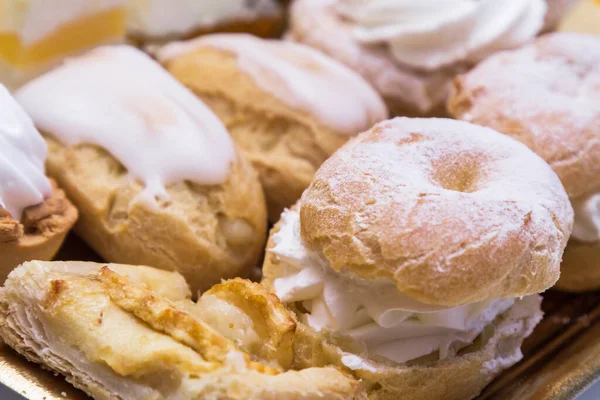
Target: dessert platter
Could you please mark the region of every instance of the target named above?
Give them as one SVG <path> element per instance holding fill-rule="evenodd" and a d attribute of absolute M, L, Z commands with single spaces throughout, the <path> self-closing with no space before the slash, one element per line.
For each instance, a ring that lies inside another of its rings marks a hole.
<path fill-rule="evenodd" d="M 31 400 L 85 399 L 110 400 L 214 400 L 573 399 L 600 378 L 600 5 L 597 0 L 431 0 L 297 0 L 293 1 L 89 0 L 39 1 L 0 0 L 0 383 Z"/>

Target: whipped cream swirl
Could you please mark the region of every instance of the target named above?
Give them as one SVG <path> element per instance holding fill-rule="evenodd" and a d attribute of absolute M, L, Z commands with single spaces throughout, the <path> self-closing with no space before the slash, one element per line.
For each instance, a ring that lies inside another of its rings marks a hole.
<path fill-rule="evenodd" d="M 285 274 L 274 281 L 275 292 L 284 303 L 299 302 L 310 312 L 304 316 L 304 322 L 317 331 L 324 329 L 337 332 L 365 345 L 370 355 L 376 355 L 401 363 L 437 352 L 440 359 L 455 355 L 458 350 L 472 343 L 488 324 L 514 304 L 515 299 L 496 299 L 454 307 L 447 307 L 422 303 L 399 292 L 393 283 L 384 281 L 368 281 L 343 272 L 337 272 L 331 269 L 322 255 L 306 248 L 301 240 L 299 212 L 286 210 L 283 214 L 280 231 L 272 237 L 275 245 L 270 251 L 279 257 L 285 266 Z"/>
<path fill-rule="evenodd" d="M 572 200 L 572 205 L 575 213 L 572 237 L 583 242 L 600 242 L 600 193 L 596 193 L 589 196 Z"/>
<path fill-rule="evenodd" d="M 49 181 L 45 175 L 44 164 L 47 153 L 46 143 L 34 126 L 30 118 L 12 97 L 4 86 L 0 84 L 0 206 L 6 209 L 14 219 L 20 220 L 23 210 L 27 207 L 41 203 L 45 197 L 51 193 L 52 189 Z"/>
<path fill-rule="evenodd" d="M 536 36 L 543 26 L 547 6 L 545 0 L 419 0 L 339 0 L 336 11 L 354 25 L 353 32 L 357 40 L 366 44 L 388 43 L 392 55 L 400 62 L 412 67 L 426 69 L 436 69 L 459 62 L 475 63 L 496 51 L 520 46 Z"/>

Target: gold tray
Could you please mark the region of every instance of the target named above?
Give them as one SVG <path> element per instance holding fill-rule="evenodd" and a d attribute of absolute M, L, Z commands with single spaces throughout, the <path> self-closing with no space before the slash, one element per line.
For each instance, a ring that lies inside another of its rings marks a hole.
<path fill-rule="evenodd" d="M 534 400 L 543 399 L 562 400 L 573 399 L 600 377 L 600 293 L 570 294 L 551 291 L 544 294 L 543 308 L 546 314 L 544 319 L 536 328 L 534 332 L 525 342 L 523 346 L 524 359 L 492 382 L 480 396 L 478 400 Z M 30 400 L 62 400 L 69 399 L 78 400 L 89 399 L 86 395 L 66 382 L 63 377 L 44 370 L 38 365 L 27 361 L 7 346 L 0 342 L 0 382 Z M 72 234 L 67 240 L 57 259 L 64 260 L 83 260 L 102 262 L 101 258 L 86 246 L 79 238 Z"/>

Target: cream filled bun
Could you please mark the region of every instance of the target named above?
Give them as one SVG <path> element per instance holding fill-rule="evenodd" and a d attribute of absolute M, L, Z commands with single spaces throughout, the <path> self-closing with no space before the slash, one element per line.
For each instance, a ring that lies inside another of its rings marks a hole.
<path fill-rule="evenodd" d="M 298 367 L 333 364 L 352 372 L 366 383 L 371 399 L 396 399 L 403 396 L 413 399 L 465 399 L 475 397 L 492 378 L 522 358 L 520 344 L 542 317 L 539 294 L 558 280 L 560 260 L 573 224 L 573 211 L 558 177 L 542 159 L 519 142 L 486 128 L 454 120 L 398 118 L 378 124 L 347 143 L 322 165 L 296 207 L 284 212 L 271 234 L 264 266 L 264 284 L 294 311 L 299 323 L 294 357 Z"/>
<path fill-rule="evenodd" d="M 561 278 L 556 287 L 566 290 L 578 291 L 600 288 L 600 38 L 589 35 L 565 33 L 555 33 L 539 38 L 533 43 L 518 50 L 502 53 L 492 57 L 467 74 L 455 79 L 454 92 L 448 103 L 449 110 L 456 118 L 490 127 L 520 140 L 546 160 L 561 179 L 572 202 L 575 213 L 573 233 L 563 260 Z"/>
<path fill-rule="evenodd" d="M 272 40 L 264 40 L 243 34 L 219 34 L 206 36 L 191 41 L 170 44 L 157 51 L 157 57 L 173 75 L 201 98 L 220 118 L 228 128 L 234 140 L 246 154 L 258 171 L 267 199 L 270 219 L 275 223 L 285 207 L 293 205 L 311 181 L 316 169 L 351 136 L 368 129 L 375 123 L 386 119 L 388 115 L 385 105 L 374 89 L 357 74 L 338 62 L 304 45 Z"/>
<path fill-rule="evenodd" d="M 54 182 L 45 175 L 44 163 L 47 156 L 47 147 L 42 137 L 35 127 L 30 118 L 9 93 L 4 86 L 0 85 L 0 282 L 3 282 L 9 272 L 21 263 L 31 260 L 50 260 L 55 255 L 77 218 L 77 211 Z"/>
<path fill-rule="evenodd" d="M 545 0 L 516 0 L 506 1 L 484 0 L 442 0 L 424 1 L 402 0 L 391 1 L 387 0 L 297 0 L 291 5 L 289 39 L 310 45 L 338 59 L 359 73 L 377 89 L 387 103 L 392 115 L 417 116 L 443 116 L 447 114 L 444 107 L 452 78 L 496 51 L 518 46 L 534 38 L 542 28 L 546 11 Z"/>
<path fill-rule="evenodd" d="M 283 22 L 283 9 L 278 0 L 162 0 L 127 0 L 128 10 L 127 26 L 129 36 L 135 41 L 146 43 L 154 43 L 187 38 L 212 32 L 246 32 L 265 37 L 272 37 L 281 33 Z"/>
<path fill-rule="evenodd" d="M 187 279 L 194 291 L 207 289 L 224 278 L 243 275 L 253 267 L 261 255 L 266 235 L 266 206 L 258 177 L 243 154 L 239 154 L 226 129 L 210 109 L 146 55 L 131 46 L 100 47 L 78 58 L 70 59 L 61 66 L 29 83 L 15 95 L 44 135 L 49 146 L 48 173 L 57 180 L 81 212 L 76 232 L 107 261 L 148 265 L 179 272 Z"/>

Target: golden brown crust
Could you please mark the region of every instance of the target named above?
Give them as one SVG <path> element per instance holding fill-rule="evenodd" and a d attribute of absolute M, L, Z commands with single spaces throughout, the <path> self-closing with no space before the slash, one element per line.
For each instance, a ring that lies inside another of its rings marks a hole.
<path fill-rule="evenodd" d="M 541 37 L 531 44 L 517 50 L 500 53 L 489 58 L 468 73 L 455 79 L 453 92 L 448 102 L 448 109 L 454 117 L 492 128 L 523 142 L 550 164 L 560 178 L 571 198 L 600 191 L 600 94 L 600 38 L 579 34 L 556 33 Z"/>
<path fill-rule="evenodd" d="M 580 242 L 572 238 L 569 242 L 564 254 L 561 266 L 561 276 L 555 287 L 556 289 L 573 292 L 580 292 L 600 289 L 600 243 L 591 244 Z"/>
<path fill-rule="evenodd" d="M 75 228 L 81 237 L 107 261 L 147 265 L 182 273 L 194 291 L 204 290 L 225 278 L 243 275 L 252 268 L 261 256 L 266 234 L 266 210 L 263 193 L 256 174 L 243 155 L 239 154 L 225 183 L 211 186 L 202 186 L 187 181 L 169 185 L 166 189 L 172 201 L 152 206 L 138 197 L 144 187 L 130 180 L 124 167 L 106 151 L 96 146 L 84 144 L 66 147 L 46 134 L 49 151 L 47 163 L 48 174 L 58 181 L 80 212 L 80 218 Z"/>
<path fill-rule="evenodd" d="M 0 208 L 0 260 L 0 279 L 2 283 L 10 271 L 21 263 L 31 260 L 51 260 L 60 248 L 67 234 L 75 223 L 78 216 L 77 210 L 66 197 L 64 192 L 56 186 L 55 182 L 51 181 L 53 191 L 41 204 L 25 208 L 20 222 L 13 219 L 7 211 Z"/>
<path fill-rule="evenodd" d="M 191 315 L 170 300 L 192 303 L 186 296 L 187 292 L 177 291 L 164 298 L 152 291 L 153 287 L 145 284 L 161 276 L 168 286 L 179 287 L 182 279 L 179 275 L 145 267 L 74 263 L 52 263 L 33 262 L 25 264 L 13 272 L 0 292 L 0 335 L 5 342 L 30 360 L 65 376 L 69 382 L 99 400 L 135 400 L 174 397 L 186 400 L 214 399 L 251 400 L 366 399 L 361 384 L 349 375 L 331 367 L 284 372 L 258 361 L 250 361 L 250 355 L 237 348 L 232 340 L 224 337 L 202 320 Z"/>
<path fill-rule="evenodd" d="M 284 208 L 290 206 L 297 200 L 308 185 L 319 166 L 338 148 L 349 138 L 323 125 L 316 116 L 290 106 L 263 89 L 244 71 L 239 67 L 236 55 L 230 52 L 210 47 L 199 48 L 166 61 L 165 66 L 169 72 L 202 99 L 219 117 L 226 125 L 236 143 L 245 153 L 259 173 L 268 204 L 269 219 L 276 222 Z M 355 129 L 357 133 L 370 127 L 360 126 Z"/>
<path fill-rule="evenodd" d="M 396 118 L 382 123 L 353 139 L 322 165 L 312 183 L 302 196 L 300 214 L 302 239 L 310 249 L 322 252 L 334 270 L 345 270 L 367 279 L 388 279 L 394 281 L 399 291 L 423 302 L 451 306 L 489 299 L 523 296 L 544 291 L 558 280 L 560 260 L 573 225 L 573 212 L 563 186 L 547 164 L 523 145 L 489 129 L 453 120 Z"/>

